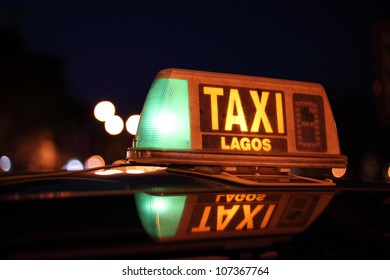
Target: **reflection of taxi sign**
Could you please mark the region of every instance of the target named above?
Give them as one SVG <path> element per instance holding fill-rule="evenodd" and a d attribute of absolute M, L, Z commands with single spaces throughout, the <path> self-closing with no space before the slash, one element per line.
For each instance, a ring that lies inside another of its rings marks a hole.
<path fill-rule="evenodd" d="M 346 157 L 341 155 L 336 127 L 328 99 L 324 90 L 320 84 L 275 79 L 178 69 L 167 69 L 159 72 L 152 85 L 144 105 L 136 137 L 135 146 L 128 150 L 128 161 L 148 163 L 236 166 L 295 167 L 326 168 L 346 167 Z"/>
<path fill-rule="evenodd" d="M 247 193 L 219 193 L 183 195 L 164 195 L 141 193 L 135 194 L 135 199 L 139 217 L 145 229 L 151 236 L 160 240 L 179 239 L 193 239 L 209 237 L 218 237 L 252 235 L 271 235 L 292 234 L 301 232 L 305 229 L 316 219 L 329 203 L 335 194 L 331 191 L 313 192 L 262 192 L 257 190 Z"/>

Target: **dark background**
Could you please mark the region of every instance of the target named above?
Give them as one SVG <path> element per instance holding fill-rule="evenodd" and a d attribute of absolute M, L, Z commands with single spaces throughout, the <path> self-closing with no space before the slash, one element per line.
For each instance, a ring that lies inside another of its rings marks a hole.
<path fill-rule="evenodd" d="M 321 83 L 325 87 L 333 109 L 338 128 L 342 153 L 348 155 L 350 166 L 348 173 L 351 177 L 362 177 L 382 178 L 382 167 L 389 162 L 390 124 L 390 2 L 377 0 L 352 2 L 330 1 L 149 1 L 70 1 L 3 1 L 0 5 L 0 155 L 8 155 L 14 163 L 14 171 L 51 169 L 61 167 L 69 158 L 76 157 L 82 160 L 93 154 L 101 154 L 109 164 L 115 159 L 124 158 L 126 147 L 131 145 L 131 136 L 125 131 L 116 137 L 105 134 L 103 125 L 93 118 L 93 107 L 101 100 L 111 100 L 116 106 L 118 115 L 126 120 L 131 114 L 139 114 L 150 85 L 159 70 L 171 67 L 223 72 Z"/>

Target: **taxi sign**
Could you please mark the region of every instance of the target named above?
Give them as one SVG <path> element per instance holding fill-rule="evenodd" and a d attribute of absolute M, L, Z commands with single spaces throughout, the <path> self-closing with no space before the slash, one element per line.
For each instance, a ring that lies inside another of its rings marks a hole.
<path fill-rule="evenodd" d="M 135 199 L 138 214 L 143 227 L 150 236 L 160 241 L 195 239 L 261 235 L 262 236 L 294 234 L 304 231 L 326 208 L 334 196 L 334 191 L 303 192 L 299 191 L 271 191 L 251 190 L 253 191 L 226 193 L 227 192 L 195 194 L 177 194 L 137 193 Z"/>
<path fill-rule="evenodd" d="M 132 162 L 163 164 L 216 165 L 227 166 L 258 166 L 275 167 L 342 168 L 346 166 L 347 160 L 340 152 L 337 130 L 329 102 L 324 89 L 321 84 L 239 75 L 179 69 L 165 69 L 158 73 L 151 87 L 142 111 L 134 146 L 128 150 L 127 159 Z"/>

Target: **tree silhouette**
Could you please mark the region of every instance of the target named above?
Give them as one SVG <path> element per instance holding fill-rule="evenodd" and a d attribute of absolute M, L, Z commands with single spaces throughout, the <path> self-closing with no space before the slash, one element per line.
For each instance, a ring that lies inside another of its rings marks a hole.
<path fill-rule="evenodd" d="M 63 159 L 70 153 L 76 154 L 85 150 L 85 136 L 83 130 L 85 115 L 85 109 L 69 95 L 63 76 L 63 63 L 61 59 L 50 54 L 33 52 L 26 47 L 19 33 L 13 29 L 1 28 L 0 33 L 1 43 L 0 45 L 0 154 L 7 154 L 14 163 L 14 169 L 21 170 L 50 170 L 58 168 L 62 163 Z"/>

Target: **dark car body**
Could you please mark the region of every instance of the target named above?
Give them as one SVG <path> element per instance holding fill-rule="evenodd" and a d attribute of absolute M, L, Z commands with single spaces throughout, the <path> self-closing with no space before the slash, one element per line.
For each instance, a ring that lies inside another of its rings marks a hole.
<path fill-rule="evenodd" d="M 207 174 L 174 168 L 144 167 L 125 165 L 105 169 L 76 172 L 67 172 L 44 175 L 3 177 L 0 184 L 0 259 L 194 259 L 342 259 L 390 259 L 390 189 L 388 183 L 357 183 L 339 180 L 332 185 L 296 184 L 290 187 L 284 178 L 269 176 L 266 180 L 285 182 L 279 185 L 255 185 L 245 184 Z"/>

